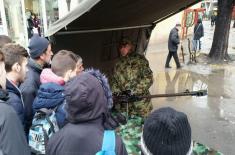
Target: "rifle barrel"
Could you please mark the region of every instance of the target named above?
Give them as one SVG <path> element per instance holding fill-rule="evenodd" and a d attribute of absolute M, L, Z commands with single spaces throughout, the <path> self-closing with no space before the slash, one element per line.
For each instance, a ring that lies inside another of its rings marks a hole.
<path fill-rule="evenodd" d="M 164 94 L 160 94 L 150 95 L 142 96 L 139 98 L 155 98 L 164 97 L 168 97 L 183 96 L 203 96 L 207 95 L 207 90 L 202 90 L 198 91 L 184 92 L 178 93 L 174 93 Z"/>

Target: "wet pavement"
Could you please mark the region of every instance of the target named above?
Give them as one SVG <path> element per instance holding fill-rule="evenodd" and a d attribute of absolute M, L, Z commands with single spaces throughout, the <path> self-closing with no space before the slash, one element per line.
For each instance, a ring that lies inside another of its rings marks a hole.
<path fill-rule="evenodd" d="M 187 114 L 192 128 L 192 138 L 197 141 L 218 150 L 227 155 L 231 155 L 235 154 L 235 95 L 235 62 L 222 65 L 209 65 L 203 61 L 197 64 L 188 64 L 187 59 L 182 69 L 178 70 L 175 67 L 174 61 L 171 60 L 172 69 L 165 69 L 164 66 L 167 54 L 167 47 L 161 46 L 162 50 L 153 50 L 158 46 L 150 46 L 151 52 L 147 53 L 147 57 L 154 74 L 154 83 L 150 90 L 152 94 L 174 93 L 186 91 L 186 89 L 191 90 L 208 89 L 208 96 L 200 97 L 193 97 L 189 96 L 185 97 L 157 98 L 152 100 L 154 108 L 158 108 L 168 106 L 172 107 Z M 204 43 L 202 47 L 202 53 L 209 53 L 213 35 L 213 28 L 210 27 L 209 23 L 205 23 L 205 33 L 207 36 L 203 39 Z M 235 51 L 233 47 L 235 43 L 235 29 L 231 29 L 229 48 L 229 53 L 234 55 Z"/>

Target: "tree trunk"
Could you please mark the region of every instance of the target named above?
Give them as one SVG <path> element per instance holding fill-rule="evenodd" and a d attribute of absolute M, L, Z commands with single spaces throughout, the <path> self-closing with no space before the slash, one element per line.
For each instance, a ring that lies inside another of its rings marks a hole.
<path fill-rule="evenodd" d="M 223 62 L 224 60 L 229 58 L 227 50 L 228 48 L 228 43 L 229 37 L 230 27 L 232 16 L 233 6 L 235 2 L 235 0 L 218 0 L 218 12 L 215 29 L 214 34 L 214 36 L 212 46 L 210 51 L 209 56 L 213 61 L 219 62 Z"/>

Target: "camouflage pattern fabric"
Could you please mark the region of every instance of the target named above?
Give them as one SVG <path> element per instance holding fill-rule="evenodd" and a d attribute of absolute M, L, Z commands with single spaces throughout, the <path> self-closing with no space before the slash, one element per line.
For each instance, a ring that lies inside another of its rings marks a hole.
<path fill-rule="evenodd" d="M 140 155 L 141 153 L 140 140 L 142 132 L 143 122 L 144 124 L 144 119 L 140 117 L 136 116 L 132 116 L 131 118 L 130 116 L 126 125 L 121 125 L 117 130 L 118 135 L 120 135 L 121 136 L 127 150 L 128 154 L 129 155 Z"/>
<path fill-rule="evenodd" d="M 193 151 L 192 155 L 223 155 L 223 154 L 219 152 L 204 145 L 196 142 L 194 140 L 193 145 Z"/>
<path fill-rule="evenodd" d="M 123 58 L 122 56 L 115 66 L 114 70 L 114 74 L 111 80 L 111 87 L 113 92 L 118 93 L 127 90 L 131 90 L 133 94 L 138 95 L 149 95 L 149 89 L 153 82 L 153 75 L 148 63 L 147 59 L 143 56 L 139 54 L 135 53 L 131 53 Z M 127 151 L 129 155 L 139 155 L 141 150 L 140 149 L 140 140 L 144 118 L 148 116 L 152 109 L 152 105 L 149 99 L 145 99 L 140 101 L 132 103 L 120 104 L 115 103 L 115 108 L 118 112 L 122 112 L 123 114 L 127 116 L 128 120 L 126 125 L 122 125 L 118 130 L 118 134 L 121 136 L 126 147 Z"/>
<path fill-rule="evenodd" d="M 125 57 L 121 57 L 120 60 L 115 66 L 114 70 L 114 74 L 111 80 L 111 86 L 112 90 L 114 93 L 118 93 L 127 90 L 131 90 L 133 94 L 138 95 L 149 95 L 149 89 L 153 82 L 153 75 L 148 63 L 147 59 L 143 56 L 139 54 L 135 53 L 131 53 Z M 125 103 L 125 105 L 115 105 L 115 109 L 119 111 L 120 112 L 127 112 L 128 109 L 128 115 L 137 115 L 142 117 L 146 117 L 152 109 L 152 103 L 151 105 L 150 100 L 147 99 L 137 102 L 128 104 L 128 107 Z"/>

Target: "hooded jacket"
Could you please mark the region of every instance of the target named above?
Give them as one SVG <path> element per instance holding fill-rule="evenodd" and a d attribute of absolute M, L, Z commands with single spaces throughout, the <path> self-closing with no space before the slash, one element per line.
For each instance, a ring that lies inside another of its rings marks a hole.
<path fill-rule="evenodd" d="M 0 90 L 0 155 L 30 155 L 30 150 L 27 144 L 25 134 L 23 130 L 23 127 L 14 109 L 9 105 L 7 101 L 8 97 L 6 93 L 1 89 Z"/>
<path fill-rule="evenodd" d="M 56 119 L 58 124 L 60 128 L 62 128 L 65 122 L 65 112 L 63 106 L 64 108 L 65 97 L 63 93 L 64 89 L 63 86 L 61 86 L 55 83 L 49 82 L 51 83 L 45 83 L 41 85 L 38 91 L 38 93 L 33 103 L 33 109 L 34 113 L 38 110 L 42 108 L 53 109 L 55 109 Z"/>
<path fill-rule="evenodd" d="M 53 135 L 49 140 L 46 153 L 49 155 L 94 155 L 101 150 L 102 146 L 104 130 L 106 129 L 104 125 L 105 121 L 107 121 L 106 115 L 108 112 L 108 99 L 100 82 L 98 79 L 89 73 L 84 72 L 70 81 L 65 85 L 65 89 L 66 103 L 65 108 L 67 112 L 67 118 L 69 123 L 65 125 L 62 129 Z M 115 150 L 117 155 L 127 155 L 125 147 L 120 137 L 116 135 L 116 148 Z"/>
<path fill-rule="evenodd" d="M 65 122 L 65 110 L 64 112 L 65 97 L 63 93 L 64 92 L 64 88 L 63 86 L 65 83 L 62 77 L 60 77 L 53 73 L 51 69 L 43 69 L 40 76 L 40 80 L 42 84 L 41 84 L 36 97 L 33 104 L 33 111 L 34 113 L 41 108 L 54 109 L 55 111 L 57 122 L 60 128 L 61 128 L 64 126 Z"/>
<path fill-rule="evenodd" d="M 12 105 L 12 106 L 18 115 L 24 127 L 25 123 L 25 117 L 24 104 L 21 92 L 20 92 L 19 88 L 7 79 L 6 84 L 6 88 L 9 94 L 9 100 L 8 100 L 10 105 Z"/>

